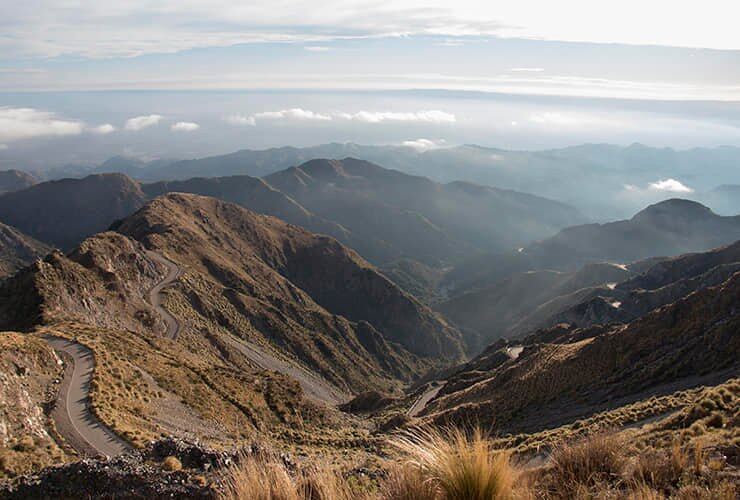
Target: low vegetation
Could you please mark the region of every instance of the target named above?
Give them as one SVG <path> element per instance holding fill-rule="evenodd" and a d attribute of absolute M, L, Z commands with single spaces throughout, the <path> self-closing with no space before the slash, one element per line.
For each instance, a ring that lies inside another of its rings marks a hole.
<path fill-rule="evenodd" d="M 268 453 L 245 457 L 229 468 L 221 479 L 222 499 L 291 500 L 343 500 L 347 499 L 380 500 L 501 500 L 530 499 L 555 500 L 578 499 L 659 499 L 734 500 L 740 492 L 738 486 L 737 463 L 730 464 L 727 458 L 715 449 L 700 446 L 686 447 L 676 444 L 668 449 L 637 450 L 619 434 L 600 434 L 584 440 L 562 444 L 540 462 L 512 456 L 505 450 L 496 449 L 480 430 L 468 432 L 458 429 L 417 429 L 404 432 L 391 439 L 389 444 L 401 453 L 396 459 L 385 464 L 383 472 L 373 481 L 358 481 L 354 472 L 342 472 L 326 464 L 296 465 L 278 454 Z"/>

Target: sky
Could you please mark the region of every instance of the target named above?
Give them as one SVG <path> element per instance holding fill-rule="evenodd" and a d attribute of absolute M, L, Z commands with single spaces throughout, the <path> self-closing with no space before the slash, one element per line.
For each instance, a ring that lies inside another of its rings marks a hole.
<path fill-rule="evenodd" d="M 725 0 L 685 1 L 471 1 L 289 1 L 253 2 L 182 0 L 79 1 L 63 0 L 0 1 L 0 163 L 21 162 L 48 163 L 50 158 L 82 160 L 130 151 L 152 156 L 215 153 L 235 148 L 340 141 L 434 144 L 481 143 L 485 145 L 529 149 L 590 142 L 639 142 L 676 147 L 740 144 L 740 30 L 736 30 L 737 2 Z"/>

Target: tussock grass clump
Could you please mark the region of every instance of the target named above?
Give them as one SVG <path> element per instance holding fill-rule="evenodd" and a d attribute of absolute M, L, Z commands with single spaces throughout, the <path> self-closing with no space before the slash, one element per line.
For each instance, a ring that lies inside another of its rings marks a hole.
<path fill-rule="evenodd" d="M 508 454 L 494 450 L 490 442 L 478 428 L 469 433 L 459 429 L 416 429 L 405 433 L 392 440 L 392 444 L 409 457 L 403 472 L 393 478 L 394 489 L 400 494 L 406 492 L 417 492 L 419 498 L 434 498 L 446 500 L 494 500 L 515 498 L 514 487 L 519 475 L 517 471 L 512 465 Z M 416 498 L 405 493 L 406 496 L 388 496 L 385 498 Z M 421 496 L 428 495 L 433 491 L 436 496 Z"/>
<path fill-rule="evenodd" d="M 163 464 L 163 468 L 167 471 L 178 471 L 182 469 L 182 463 L 177 457 L 173 456 L 169 456 L 164 459 Z"/>
<path fill-rule="evenodd" d="M 587 498 L 590 491 L 608 489 L 620 483 L 627 464 L 624 443 L 618 437 L 603 434 L 572 444 L 564 444 L 554 450 L 551 459 L 552 464 L 545 480 L 545 487 L 554 498 Z"/>
<path fill-rule="evenodd" d="M 301 470 L 292 470 L 276 455 L 267 453 L 257 456 L 243 456 L 227 469 L 223 479 L 223 489 L 221 500 L 361 500 L 363 496 L 351 490 L 348 483 L 336 473 L 328 468 L 319 466 Z"/>
<path fill-rule="evenodd" d="M 638 456 L 629 475 L 634 484 L 647 488 L 647 487 L 668 493 L 678 485 L 682 476 L 689 466 L 691 459 L 686 451 L 676 442 L 669 451 L 663 450 L 647 450 Z"/>

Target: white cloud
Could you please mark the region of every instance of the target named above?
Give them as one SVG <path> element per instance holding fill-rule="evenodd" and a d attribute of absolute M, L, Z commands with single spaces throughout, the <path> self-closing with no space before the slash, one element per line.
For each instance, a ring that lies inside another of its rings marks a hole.
<path fill-rule="evenodd" d="M 244 125 L 255 126 L 260 120 L 310 121 L 325 122 L 337 120 L 342 121 L 353 121 L 374 124 L 388 122 L 417 122 L 437 124 L 456 123 L 456 118 L 454 114 L 438 110 L 428 110 L 415 112 L 369 111 L 361 111 L 353 113 L 341 112 L 322 113 L 300 108 L 291 108 L 282 110 L 260 112 L 247 116 L 238 114 L 229 116 L 224 120 L 234 125 Z"/>
<path fill-rule="evenodd" d="M 107 123 L 98 126 L 89 128 L 88 131 L 95 134 L 102 135 L 106 135 L 116 131 L 116 127 L 111 124 Z"/>
<path fill-rule="evenodd" d="M 419 152 L 422 152 L 443 147 L 446 141 L 442 140 L 433 140 L 421 138 L 420 139 L 403 141 L 402 146 L 408 147 L 414 149 Z"/>
<path fill-rule="evenodd" d="M 336 115 L 340 118 L 368 123 L 397 122 L 424 122 L 440 124 L 443 123 L 452 123 L 456 122 L 456 116 L 453 114 L 438 110 L 426 110 L 428 111 L 410 112 L 378 112 L 362 111 L 352 114 L 343 113 Z"/>
<path fill-rule="evenodd" d="M 196 131 L 201 127 L 197 123 L 191 122 L 181 122 L 176 123 L 171 126 L 171 130 L 176 131 L 187 132 L 191 132 Z"/>
<path fill-rule="evenodd" d="M 238 115 L 232 115 L 225 118 L 224 120 L 233 125 L 248 126 L 256 126 L 256 119 L 252 116 L 247 116 L 236 114 Z"/>
<path fill-rule="evenodd" d="M 323 121 L 328 121 L 333 120 L 331 116 L 324 114 L 316 113 L 312 111 L 299 108 L 292 108 L 278 111 L 271 111 L 255 113 L 253 116 L 256 120 L 262 119 L 279 120 L 283 119 L 292 120 Z"/>
<path fill-rule="evenodd" d="M 4 143 L 44 136 L 60 136 L 79 135 L 83 130 L 85 125 L 81 122 L 58 117 L 55 113 L 29 108 L 0 107 L 0 142 Z"/>
<path fill-rule="evenodd" d="M 650 183 L 647 188 L 652 191 L 656 191 L 676 193 L 693 193 L 694 189 L 690 188 L 679 181 L 673 178 L 669 178 Z"/>
<path fill-rule="evenodd" d="M 273 41 L 319 42 L 335 39 L 384 36 L 437 35 L 456 37 L 470 35 L 488 35 L 553 40 L 664 45 L 726 49 L 740 49 L 740 33 L 736 28 L 732 0 L 705 0 L 701 2 L 677 2 L 673 0 L 624 0 L 620 2 L 596 2 L 589 0 L 494 2 L 479 0 L 401 0 L 391 3 L 374 0 L 327 0 L 319 6 L 300 0 L 281 0 L 277 2 L 235 2 L 231 0 L 190 0 L 179 2 L 153 2 L 149 0 L 129 0 L 125 2 L 82 0 L 67 3 L 56 0 L 41 0 L 34 2 L 17 2 L 3 12 L 3 55 L 7 57 L 77 55 L 92 57 L 114 57 L 179 51 L 199 47 L 227 46 L 242 43 Z"/>
<path fill-rule="evenodd" d="M 163 117 L 157 114 L 138 116 L 127 120 L 125 124 L 125 129 L 132 131 L 138 131 L 148 127 L 153 126 L 159 123 Z"/>
<path fill-rule="evenodd" d="M 330 50 L 330 48 L 326 46 L 304 46 L 304 50 L 312 52 L 326 52 Z"/>

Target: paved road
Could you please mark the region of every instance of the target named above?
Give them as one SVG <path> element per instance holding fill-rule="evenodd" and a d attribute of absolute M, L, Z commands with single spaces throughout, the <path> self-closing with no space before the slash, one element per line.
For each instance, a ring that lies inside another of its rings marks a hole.
<path fill-rule="evenodd" d="M 77 452 L 84 456 L 106 455 L 111 457 L 122 453 L 132 447 L 127 442 L 118 436 L 95 417 L 90 408 L 90 386 L 95 364 L 93 352 L 81 344 L 62 338 L 48 335 L 43 338 L 57 351 L 66 354 L 72 362 L 67 363 L 57 398 L 57 403 L 52 415 L 58 431 Z M 167 267 L 167 275 L 149 291 L 149 299 L 151 304 L 163 318 L 167 326 L 165 334 L 170 339 L 176 339 L 181 328 L 180 322 L 161 306 L 161 291 L 179 278 L 182 272 L 178 266 L 158 253 L 147 251 L 148 257 Z"/>
<path fill-rule="evenodd" d="M 433 381 L 429 386 L 414 402 L 407 412 L 408 417 L 414 417 L 418 415 L 434 397 L 436 397 L 442 388 L 446 383 L 446 381 Z"/>
<path fill-rule="evenodd" d="M 57 397 L 57 403 L 52 414 L 57 430 L 74 449 L 83 456 L 105 455 L 111 457 L 118 455 L 130 449 L 131 446 L 98 420 L 91 411 L 89 398 L 90 386 L 95 363 L 92 351 L 80 344 L 63 338 L 48 335 L 43 338 L 58 352 L 68 355 L 72 362 L 66 363 L 64 376 Z"/>
<path fill-rule="evenodd" d="M 166 327 L 165 336 L 172 340 L 176 340 L 181 329 L 181 325 L 180 321 L 167 311 L 162 305 L 162 297 L 161 293 L 163 289 L 172 284 L 181 276 L 182 272 L 181 268 L 176 264 L 157 252 L 147 250 L 146 253 L 149 258 L 167 267 L 167 273 L 164 279 L 155 285 L 149 292 L 148 297 L 151 304 L 166 323 Z"/>

